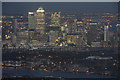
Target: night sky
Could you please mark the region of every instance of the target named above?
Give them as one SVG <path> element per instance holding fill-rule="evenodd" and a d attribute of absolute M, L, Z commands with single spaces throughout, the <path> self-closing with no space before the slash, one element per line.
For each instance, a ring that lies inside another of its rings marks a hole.
<path fill-rule="evenodd" d="M 118 9 L 118 7 L 117 2 L 73 2 L 75 3 L 71 2 L 62 2 L 64 3 L 60 2 L 43 2 L 45 3 L 41 2 L 3 2 L 2 5 L 2 15 L 14 15 L 12 16 L 17 15 L 27 15 L 27 12 L 30 11 L 36 11 L 41 5 L 44 9 L 44 10 L 48 12 L 48 11 L 51 12 L 56 12 L 60 11 L 64 13 L 65 12 L 79 12 L 77 13 L 84 12 L 106 12 L 117 13 Z"/>

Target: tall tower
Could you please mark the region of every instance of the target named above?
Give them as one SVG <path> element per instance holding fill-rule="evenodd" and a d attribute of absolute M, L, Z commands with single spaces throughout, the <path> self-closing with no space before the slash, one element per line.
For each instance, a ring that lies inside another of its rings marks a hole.
<path fill-rule="evenodd" d="M 31 29 L 35 29 L 36 25 L 36 17 L 35 17 L 33 12 L 28 12 L 28 23 L 29 31 Z"/>
<path fill-rule="evenodd" d="M 84 22 L 80 20 L 77 20 L 76 23 L 77 28 L 76 32 L 82 35 L 80 36 L 83 36 L 84 32 Z"/>
<path fill-rule="evenodd" d="M 107 25 L 108 26 L 104 26 L 104 41 L 109 41 L 109 26 Z"/>
<path fill-rule="evenodd" d="M 51 26 L 61 27 L 60 26 L 60 11 L 57 15 L 57 12 L 56 12 L 52 14 L 51 17 Z"/>
<path fill-rule="evenodd" d="M 34 13 L 32 12 L 28 12 L 28 31 L 29 35 L 28 33 L 29 37 L 29 40 L 28 40 L 31 44 L 33 39 L 34 41 L 34 33 L 36 26 L 36 18 Z"/>
<path fill-rule="evenodd" d="M 84 21 L 80 20 L 77 20 L 76 23 L 76 28 L 77 26 L 76 33 L 79 34 L 79 38 L 78 36 L 77 39 L 79 44 L 77 44 L 78 46 L 83 47 L 85 46 L 85 44 L 87 41 L 85 34 L 85 30 Z"/>
<path fill-rule="evenodd" d="M 34 16 L 36 16 L 36 23 L 37 23 L 36 27 L 36 31 L 40 31 L 40 34 L 45 34 L 45 9 L 44 11 L 42 7 L 38 8 L 38 10 L 36 12 L 38 13 Z"/>
<path fill-rule="evenodd" d="M 45 9 L 44 11 L 42 7 L 40 7 L 40 9 L 39 7 L 37 11 L 36 9 L 36 13 L 30 12 L 28 14 L 28 22 L 29 26 L 28 24 L 29 28 L 29 42 L 37 46 L 42 46 L 46 44 L 48 37 L 45 31 L 45 26 L 46 28 L 45 23 Z"/>

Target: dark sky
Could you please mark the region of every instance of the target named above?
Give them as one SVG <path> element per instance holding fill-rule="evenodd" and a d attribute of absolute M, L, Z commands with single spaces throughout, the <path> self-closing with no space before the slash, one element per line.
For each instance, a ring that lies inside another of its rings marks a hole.
<path fill-rule="evenodd" d="M 43 7 L 45 11 L 56 12 L 54 11 L 59 12 L 57 11 L 66 12 L 79 12 L 77 13 L 82 12 L 106 12 L 117 13 L 118 9 L 118 7 L 117 2 L 73 2 L 75 3 L 71 2 L 62 2 L 64 3 L 58 2 L 43 2 L 45 3 L 41 2 L 3 2 L 2 5 L 2 14 L 5 15 L 21 15 L 25 14 L 23 15 L 27 14 L 28 11 L 35 11 L 41 6 Z"/>

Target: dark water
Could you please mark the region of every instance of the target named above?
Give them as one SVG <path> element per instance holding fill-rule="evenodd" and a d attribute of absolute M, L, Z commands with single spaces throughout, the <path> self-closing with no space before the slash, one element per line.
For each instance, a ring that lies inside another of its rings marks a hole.
<path fill-rule="evenodd" d="M 5 74 L 13 76 L 20 76 L 24 77 L 22 76 L 33 77 L 37 78 L 46 77 L 61 78 L 117 78 L 113 76 L 104 76 L 92 74 L 76 73 L 78 74 L 75 73 L 63 72 L 55 72 L 41 71 L 36 70 L 32 71 L 34 70 L 20 69 L 4 69 L 3 67 L 2 73 Z"/>

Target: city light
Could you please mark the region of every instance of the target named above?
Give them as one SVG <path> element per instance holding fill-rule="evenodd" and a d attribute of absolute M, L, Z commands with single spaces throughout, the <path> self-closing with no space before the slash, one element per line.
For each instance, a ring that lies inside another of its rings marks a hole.
<path fill-rule="evenodd" d="M 118 70 L 117 71 L 119 61 L 117 59 L 119 48 L 120 30 L 119 26 L 120 26 L 118 19 L 118 13 L 114 12 L 109 12 L 111 6 L 107 7 L 109 3 L 100 3 L 96 6 L 94 6 L 99 3 L 91 3 L 95 5 L 89 6 L 89 5 L 85 3 L 64 3 L 59 3 L 63 6 L 54 6 L 58 4 L 58 3 L 32 3 L 32 6 L 27 7 L 29 3 L 25 3 L 21 5 L 26 4 L 25 7 L 21 6 L 16 6 L 17 12 L 11 12 L 7 15 L 4 11 L 2 18 L 0 28 L 1 32 L 0 39 L 0 43 L 2 40 L 2 61 L 3 77 L 5 78 L 14 77 L 19 78 L 19 75 L 22 79 L 23 77 L 38 78 L 42 77 L 47 78 L 67 78 L 79 78 L 83 77 L 98 78 L 102 78 L 106 77 L 107 78 L 116 77 Z M 9 9 L 13 6 L 9 7 L 8 3 L 2 7 Z M 11 3 L 16 5 L 20 3 L 18 3 Z M 106 4 L 105 8 L 104 10 L 103 5 Z M 79 6 L 78 4 L 83 4 Z M 12 8 L 13 11 L 15 10 Z M 115 7 L 115 2 L 114 5 Z M 43 7 L 38 7 L 41 6 Z"/>
<path fill-rule="evenodd" d="M 28 14 L 35 14 L 32 12 L 28 12 Z"/>

